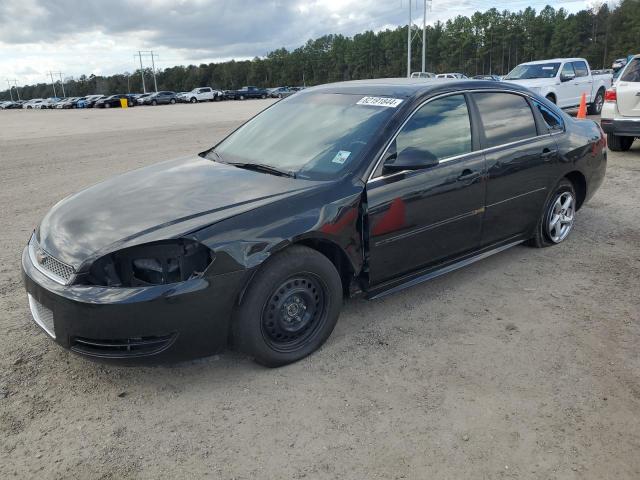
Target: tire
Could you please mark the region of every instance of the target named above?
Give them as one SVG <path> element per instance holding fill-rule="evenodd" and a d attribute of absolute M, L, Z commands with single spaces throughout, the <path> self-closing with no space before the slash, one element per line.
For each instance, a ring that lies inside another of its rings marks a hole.
<path fill-rule="evenodd" d="M 245 99 L 244 95 L 240 95 L 239 98 L 239 100 L 244 100 Z"/>
<path fill-rule="evenodd" d="M 536 226 L 536 230 L 534 235 L 529 241 L 529 245 L 538 248 L 548 247 L 560 243 L 566 239 L 572 230 L 575 220 L 577 200 L 574 186 L 568 179 L 563 178 L 558 184 L 554 190 L 553 194 L 549 197 L 542 214 Z M 567 204 L 567 199 L 570 199 L 570 206 L 565 211 L 564 208 Z"/>
<path fill-rule="evenodd" d="M 597 92 L 595 100 L 589 105 L 587 114 L 591 115 L 598 115 L 601 113 L 604 102 L 604 91 L 601 89 Z"/>
<path fill-rule="evenodd" d="M 152 106 L 157 106 L 158 104 L 159 103 L 155 100 L 154 100 L 151 102 Z"/>
<path fill-rule="evenodd" d="M 266 95 L 264 94 L 262 94 L 261 97 L 261 99 L 266 99 Z"/>
<path fill-rule="evenodd" d="M 547 95 L 545 98 L 549 101 L 554 104 L 556 104 L 556 100 L 554 96 L 552 95 Z"/>
<path fill-rule="evenodd" d="M 322 346 L 334 329 L 341 309 L 343 292 L 340 277 L 334 265 L 321 253 L 303 246 L 294 246 L 276 254 L 265 263 L 253 278 L 242 301 L 236 312 L 232 328 L 232 343 L 235 348 L 252 357 L 258 363 L 268 367 L 277 367 L 295 362 L 307 356 Z"/>
<path fill-rule="evenodd" d="M 105 103 L 104 106 L 106 108 L 111 108 L 111 104 L 109 103 Z"/>
<path fill-rule="evenodd" d="M 190 100 L 190 103 L 197 103 L 197 99 L 194 97 L 193 96 Z"/>
<path fill-rule="evenodd" d="M 610 150 L 615 151 L 628 151 L 631 147 L 635 138 L 633 137 L 620 136 L 612 134 L 607 134 L 607 142 Z"/>
<path fill-rule="evenodd" d="M 176 103 L 176 100 L 172 98 L 171 100 L 170 98 L 170 104 L 172 104 L 172 105 Z"/>

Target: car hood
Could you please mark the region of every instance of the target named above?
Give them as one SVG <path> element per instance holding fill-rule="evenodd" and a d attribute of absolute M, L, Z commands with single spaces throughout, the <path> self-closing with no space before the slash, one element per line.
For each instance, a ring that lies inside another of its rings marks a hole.
<path fill-rule="evenodd" d="M 503 79 L 503 81 L 523 86 L 527 88 L 546 87 L 551 85 L 556 82 L 556 78 L 542 78 L 538 79 L 533 79 L 511 80 L 507 80 Z"/>
<path fill-rule="evenodd" d="M 278 176 L 246 170 L 194 156 L 161 163 L 116 176 L 63 199 L 46 214 L 37 231 L 37 237 L 41 247 L 51 255 L 77 269 L 85 262 L 124 247 L 184 235 L 219 221 L 245 212 L 279 199 L 307 190 L 324 183 Z"/>

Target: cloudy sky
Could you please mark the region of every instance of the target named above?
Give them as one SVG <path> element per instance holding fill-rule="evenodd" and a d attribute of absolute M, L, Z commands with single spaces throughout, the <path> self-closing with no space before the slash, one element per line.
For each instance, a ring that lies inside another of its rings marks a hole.
<path fill-rule="evenodd" d="M 409 0 L 0 0 L 0 89 L 6 86 L 6 79 L 17 79 L 20 85 L 47 81 L 47 71 L 63 71 L 65 76 L 78 76 L 82 74 L 113 74 L 136 69 L 134 54 L 138 49 L 155 51 L 160 55 L 155 66 L 162 68 L 179 64 L 201 63 L 261 56 L 278 47 L 296 48 L 310 38 L 330 33 L 349 35 L 368 29 L 378 30 L 407 23 Z M 494 0 L 433 0 L 433 9 L 428 15 L 428 23 L 488 9 L 497 5 Z M 548 3 L 574 12 L 589 5 L 589 0 L 506 0 L 498 4 L 500 9 L 518 10 L 530 6 L 539 9 Z M 414 9 L 414 22 L 419 23 L 422 17 L 422 0 L 412 0 Z"/>

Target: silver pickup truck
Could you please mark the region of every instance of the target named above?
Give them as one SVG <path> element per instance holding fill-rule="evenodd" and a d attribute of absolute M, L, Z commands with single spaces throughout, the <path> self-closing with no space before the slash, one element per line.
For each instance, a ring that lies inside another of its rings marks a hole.
<path fill-rule="evenodd" d="M 503 80 L 524 86 L 548 99 L 562 108 L 573 108 L 580 104 L 582 94 L 586 93 L 586 102 L 588 106 L 588 113 L 595 115 L 600 114 L 604 101 L 605 91 L 612 86 L 612 74 L 593 74 L 587 61 L 582 58 L 557 58 L 523 63 L 515 67 Z"/>

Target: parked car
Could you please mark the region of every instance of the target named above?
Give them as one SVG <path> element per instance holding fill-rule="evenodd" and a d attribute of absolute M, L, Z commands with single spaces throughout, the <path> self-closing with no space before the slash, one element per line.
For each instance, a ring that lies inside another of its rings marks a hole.
<path fill-rule="evenodd" d="M 22 255 L 23 277 L 33 318 L 57 343 L 80 354 L 104 358 L 122 358 L 158 355 L 202 356 L 224 348 L 228 343 L 266 366 L 280 366 L 308 356 L 326 341 L 336 324 L 344 297 L 356 294 L 376 298 L 407 288 L 525 242 L 537 248 L 563 243 L 572 230 L 579 211 L 602 184 L 606 167 L 606 143 L 600 127 L 592 120 L 575 120 L 544 98 L 518 85 L 486 81 L 415 82 L 410 79 L 378 79 L 369 81 L 335 83 L 307 89 L 263 111 L 205 153 L 148 166 L 117 176 L 67 197 L 50 209 L 31 237 Z"/>
<path fill-rule="evenodd" d="M 472 79 L 483 80 L 497 81 L 501 81 L 501 77 L 494 75 L 488 74 L 490 75 L 477 75 L 472 77 Z"/>
<path fill-rule="evenodd" d="M 94 107 L 96 102 L 101 99 L 104 98 L 104 95 L 96 94 L 92 95 L 89 95 L 85 97 L 83 97 L 76 102 L 76 108 L 92 108 Z"/>
<path fill-rule="evenodd" d="M 69 97 L 56 103 L 55 106 L 56 109 L 67 109 L 76 108 L 76 102 L 82 97 Z"/>
<path fill-rule="evenodd" d="M 242 100 L 250 98 L 261 98 L 263 99 L 269 97 L 269 92 L 265 89 L 254 86 L 245 86 L 237 90 L 225 90 L 225 97 L 231 99 Z"/>
<path fill-rule="evenodd" d="M 223 92 L 214 89 L 210 87 L 198 87 L 189 92 L 186 92 L 180 95 L 185 102 L 194 103 L 205 101 L 216 101 L 220 100 L 223 95 Z"/>
<path fill-rule="evenodd" d="M 627 58 L 620 58 L 615 60 L 612 64 L 612 69 L 615 71 L 619 70 L 625 67 L 627 63 Z"/>
<path fill-rule="evenodd" d="M 94 108 L 121 108 L 121 104 L 120 100 L 123 99 L 127 100 L 128 107 L 134 107 L 134 102 L 125 94 L 116 94 L 97 100 L 94 105 Z"/>
<path fill-rule="evenodd" d="M 0 102 L 0 109 L 14 109 L 18 105 L 17 102 L 11 101 L 2 101 L 4 102 Z"/>
<path fill-rule="evenodd" d="M 517 66 L 502 80 L 524 86 L 541 95 L 562 108 L 573 108 L 579 106 L 583 92 L 585 94 L 589 114 L 598 115 L 602 109 L 606 89 L 611 87 L 612 76 L 608 74 L 593 75 L 587 61 L 582 58 L 560 58 L 523 63 Z"/>
<path fill-rule="evenodd" d="M 630 149 L 635 138 L 640 138 L 640 55 L 636 55 L 625 66 L 612 88 L 606 91 L 604 104 L 601 114 L 601 126 L 607 134 L 609 148 L 614 151 L 626 151 Z"/>
<path fill-rule="evenodd" d="M 440 74 L 436 75 L 436 78 L 441 79 L 445 78 L 448 79 L 465 79 L 469 78 L 465 75 L 461 73 L 442 73 L 444 74 Z"/>
<path fill-rule="evenodd" d="M 297 91 L 290 87 L 284 86 L 285 87 L 280 87 L 274 88 L 269 90 L 269 96 L 273 98 L 284 98 L 293 94 Z"/>
<path fill-rule="evenodd" d="M 51 97 L 49 98 L 48 98 L 38 105 L 35 106 L 35 108 L 44 109 L 51 109 L 55 108 L 55 105 L 63 99 L 58 97 Z"/>
<path fill-rule="evenodd" d="M 160 91 L 147 96 L 142 98 L 141 104 L 146 105 L 154 105 L 152 106 L 163 104 L 174 104 L 178 101 L 175 92 L 169 91 Z"/>
<path fill-rule="evenodd" d="M 22 106 L 23 109 L 35 109 L 37 105 L 40 109 L 39 105 L 42 104 L 45 100 L 41 98 L 37 98 L 35 99 L 31 99 L 25 102 Z"/>
<path fill-rule="evenodd" d="M 436 76 L 434 73 L 426 72 L 412 72 L 411 74 L 411 78 L 436 78 Z"/>
<path fill-rule="evenodd" d="M 136 98 L 136 102 L 138 105 L 142 105 L 144 103 L 144 99 L 147 98 L 155 93 L 156 92 L 150 92 L 148 93 L 144 93 L 140 95 Z"/>

